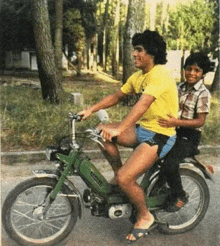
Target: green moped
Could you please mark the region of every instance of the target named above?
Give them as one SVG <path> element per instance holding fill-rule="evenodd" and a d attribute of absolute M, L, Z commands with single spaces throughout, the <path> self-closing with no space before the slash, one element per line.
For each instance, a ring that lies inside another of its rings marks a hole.
<path fill-rule="evenodd" d="M 77 143 L 76 138 L 75 126 L 76 122 L 80 122 L 81 118 L 79 115 L 70 113 L 69 116 L 72 128 L 71 141 L 67 138 L 62 139 L 57 147 L 49 146 L 46 150 L 46 155 L 49 160 L 55 163 L 55 170 L 37 170 L 33 172 L 35 176 L 24 181 L 19 184 L 9 193 L 4 202 L 2 210 L 2 220 L 5 230 L 11 238 L 21 245 L 30 246 L 42 246 L 57 245 L 68 236 L 73 229 L 78 219 L 83 217 L 84 208 L 90 209 L 93 216 L 101 216 L 112 219 L 128 218 L 133 224 L 136 219 L 136 208 L 129 200 L 125 193 L 122 192 L 118 186 L 110 184 L 87 156 L 82 146 Z M 181 177 L 184 190 L 189 194 L 189 200 L 187 204 L 177 212 L 169 212 L 166 210 L 167 200 L 170 194 L 170 189 L 166 182 L 160 175 L 160 171 L 163 160 L 158 161 L 153 167 L 144 174 L 139 182 L 146 195 L 146 202 L 151 212 L 157 221 L 152 229 L 156 227 L 163 233 L 172 234 L 182 233 L 190 230 L 200 223 L 204 216 L 208 208 L 210 198 L 208 186 L 205 179 L 211 179 L 211 175 L 204 166 L 194 156 L 186 159 L 180 166 Z M 96 142 L 101 146 L 99 131 L 95 128 L 91 128 L 82 133 L 85 138 Z M 69 177 L 78 176 L 84 181 L 88 188 L 81 194 Z M 101 121 L 108 119 L 106 111 L 100 111 L 98 114 Z"/>

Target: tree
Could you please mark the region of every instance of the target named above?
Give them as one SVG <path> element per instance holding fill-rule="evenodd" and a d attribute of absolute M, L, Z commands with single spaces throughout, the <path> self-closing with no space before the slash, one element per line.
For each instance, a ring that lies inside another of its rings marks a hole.
<path fill-rule="evenodd" d="M 128 8 L 127 13 L 127 18 L 125 26 L 124 35 L 123 54 L 123 80 L 122 78 L 123 83 L 123 85 L 134 71 L 134 61 L 132 55 L 131 56 L 133 48 L 131 42 L 132 35 L 134 34 L 133 31 L 133 26 L 132 24 L 134 4 L 135 4 L 133 0 L 129 0 Z"/>
<path fill-rule="evenodd" d="M 31 24 L 31 16 L 29 11 L 30 7 L 30 3 L 25 0 L 1 0 L 0 16 L 1 20 L 0 21 L 0 34 L 1 38 L 0 43 L 0 62 L 1 68 L 5 69 L 4 65 L 5 53 L 7 51 L 17 51 L 17 52 L 21 51 L 24 47 L 29 49 L 33 49 L 35 47 L 34 40 L 33 32 Z"/>
<path fill-rule="evenodd" d="M 126 22 L 124 30 L 123 57 L 123 83 L 125 83 L 132 73 L 135 71 L 133 58 L 132 55 L 133 47 L 131 43 L 132 36 L 137 32 L 142 32 L 145 27 L 146 19 L 146 14 L 145 9 L 146 11 L 145 4 L 145 0 L 140 1 L 136 0 L 129 0 L 128 5 Z"/>
<path fill-rule="evenodd" d="M 108 31 L 108 18 L 109 4 L 109 0 L 106 0 L 105 6 L 105 10 L 103 18 L 103 49 L 102 60 L 104 67 L 104 71 L 106 71 L 107 67 L 107 49 L 106 45 L 107 39 L 106 35 Z"/>
<path fill-rule="evenodd" d="M 120 0 L 117 0 L 116 2 L 115 17 L 113 29 L 114 30 L 112 38 L 112 44 L 113 42 L 112 49 L 112 75 L 116 77 L 118 76 L 119 62 L 119 29 L 120 11 Z"/>
<path fill-rule="evenodd" d="M 211 45 L 211 35 L 215 21 L 215 17 L 213 13 L 213 3 L 206 0 L 194 0 L 186 4 L 181 4 L 177 5 L 176 10 L 170 11 L 169 22 L 169 36 L 167 36 L 167 40 L 168 46 L 172 49 L 182 50 L 181 65 L 181 82 L 183 79 L 183 65 L 185 50 L 196 51 L 207 51 Z"/>
<path fill-rule="evenodd" d="M 73 62 L 75 63 L 73 64 L 77 66 L 77 75 L 81 75 L 81 65 L 82 55 L 85 44 L 85 31 L 83 26 L 82 25 L 82 20 L 80 11 L 72 8 L 65 12 L 64 17 L 64 33 L 63 31 L 64 37 L 64 45 L 68 45 L 68 56 L 70 60 L 71 58 L 74 53 L 75 52 L 77 56 L 77 60 Z"/>
<path fill-rule="evenodd" d="M 219 69 L 219 47 L 220 43 L 219 28 L 219 1 L 217 0 L 212 0 L 214 5 L 214 9 L 215 21 L 214 26 L 211 37 L 211 44 L 210 51 L 213 55 L 213 58 L 217 58 L 218 62 L 216 65 L 217 67 L 213 81 L 213 82 L 210 89 L 212 93 L 216 91 L 219 92 L 220 90 L 220 86 Z"/>
<path fill-rule="evenodd" d="M 173 49 L 178 49 L 199 50 L 203 50 L 211 45 L 211 34 L 213 27 L 215 19 L 213 12 L 213 4 L 206 0 L 195 0 L 188 2 L 188 4 L 178 4 L 175 10 L 170 11 L 169 22 L 169 36 L 167 40 L 169 46 Z"/>
<path fill-rule="evenodd" d="M 57 67 L 55 63 L 55 59 L 54 50 L 51 39 L 51 34 L 48 10 L 47 1 L 43 0 L 32 0 L 32 8 L 33 26 L 35 39 L 37 58 L 39 76 L 41 84 L 42 92 L 43 99 L 52 103 L 58 103 L 60 100 L 60 94 L 62 90 L 61 79 Z"/>
<path fill-rule="evenodd" d="M 63 49 L 63 41 L 62 43 L 63 37 L 63 0 L 57 0 L 55 1 L 56 19 L 55 37 L 54 47 L 55 49 L 55 57 L 57 66 L 59 70 L 62 69 L 62 65 Z"/>

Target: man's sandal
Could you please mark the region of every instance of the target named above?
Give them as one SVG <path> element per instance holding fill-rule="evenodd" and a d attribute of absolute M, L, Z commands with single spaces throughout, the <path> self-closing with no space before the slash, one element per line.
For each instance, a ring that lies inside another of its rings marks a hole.
<path fill-rule="evenodd" d="M 132 228 L 129 234 L 133 236 L 134 238 L 134 240 L 126 239 L 129 243 L 133 243 L 140 239 L 141 238 L 149 234 L 149 229 L 133 228 Z"/>
<path fill-rule="evenodd" d="M 126 240 L 130 243 L 136 242 L 136 241 L 145 236 L 148 235 L 150 230 L 154 229 L 156 225 L 155 220 L 153 216 L 152 214 L 151 217 L 151 221 L 147 223 L 149 223 L 149 228 L 145 229 L 141 228 L 134 228 L 133 226 L 129 234 L 127 235 L 131 235 L 134 239 L 130 239 L 126 238 Z"/>

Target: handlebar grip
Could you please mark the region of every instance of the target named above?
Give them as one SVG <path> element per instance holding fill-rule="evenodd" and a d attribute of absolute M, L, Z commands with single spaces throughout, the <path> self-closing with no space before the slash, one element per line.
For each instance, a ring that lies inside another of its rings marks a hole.
<path fill-rule="evenodd" d="M 79 122 L 82 120 L 83 116 L 84 115 L 75 115 L 75 120 Z"/>
<path fill-rule="evenodd" d="M 75 120 L 79 122 L 80 121 L 82 120 L 83 116 L 84 115 L 81 115 L 69 113 L 69 116 L 71 120 Z"/>
<path fill-rule="evenodd" d="M 112 142 L 115 143 L 117 143 L 117 136 L 116 136 L 112 138 Z"/>

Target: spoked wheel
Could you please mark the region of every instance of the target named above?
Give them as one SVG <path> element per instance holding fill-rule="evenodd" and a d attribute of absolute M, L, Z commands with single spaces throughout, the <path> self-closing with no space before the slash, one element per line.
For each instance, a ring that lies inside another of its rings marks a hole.
<path fill-rule="evenodd" d="M 71 198 L 64 195 L 66 194 L 71 194 L 70 190 L 65 184 L 63 187 L 63 192 L 58 194 L 56 198 L 52 203 L 44 217 L 43 213 L 46 199 L 48 195 L 57 182 L 57 179 L 47 178 L 33 178 L 21 183 L 12 190 L 7 197 L 3 205 L 2 212 L 2 221 L 5 229 L 9 236 L 20 244 L 27 246 L 47 246 L 56 244 L 68 236 L 77 221 L 78 213 L 77 201 L 76 198 Z"/>
<path fill-rule="evenodd" d="M 165 210 L 157 210 L 153 212 L 157 220 L 168 223 L 169 227 L 163 226 L 159 226 L 159 230 L 164 233 L 169 234 L 174 234 L 183 233 L 193 228 L 198 225 L 205 215 L 208 208 L 210 197 L 209 190 L 207 185 L 204 179 L 199 174 L 192 170 L 182 168 L 180 171 L 183 188 L 189 195 L 189 200 L 187 204 L 182 208 L 176 212 L 168 212 Z M 151 190 L 153 193 L 153 186 Z M 155 184 L 156 186 L 156 181 Z"/>

